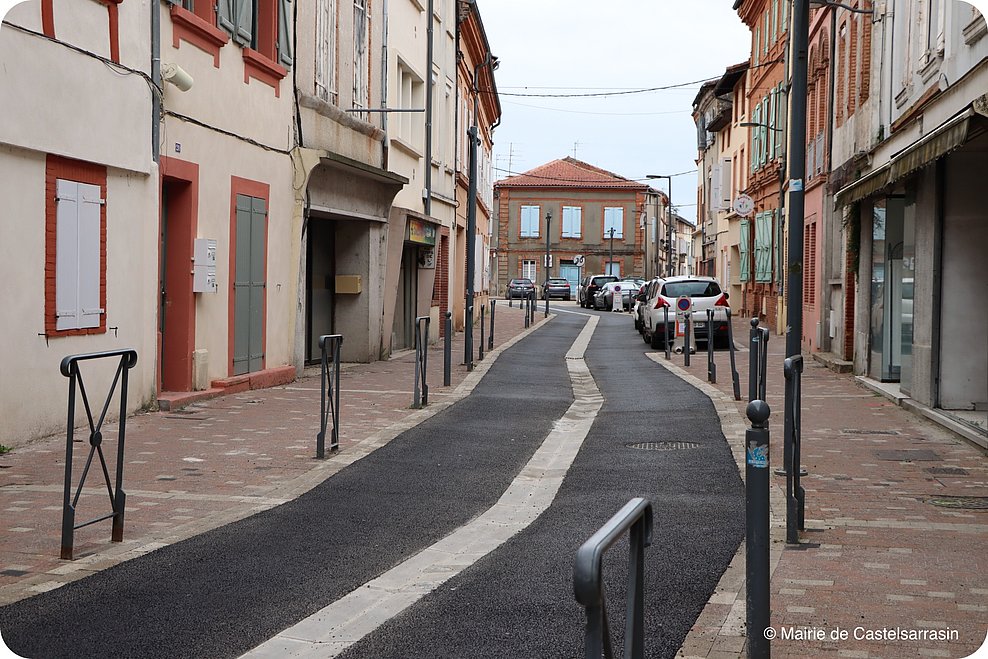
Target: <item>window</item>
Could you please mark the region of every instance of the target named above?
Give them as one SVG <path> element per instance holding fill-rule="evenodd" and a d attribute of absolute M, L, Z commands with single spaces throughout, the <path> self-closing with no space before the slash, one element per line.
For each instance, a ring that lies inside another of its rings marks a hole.
<path fill-rule="evenodd" d="M 423 108 L 425 104 L 425 88 L 424 81 L 413 73 L 404 63 L 399 60 L 398 65 L 398 107 L 402 109 L 416 109 Z M 397 113 L 397 135 L 409 146 L 419 149 L 424 146 L 424 127 L 422 119 L 417 113 L 409 112 Z"/>
<path fill-rule="evenodd" d="M 562 209 L 562 238 L 580 238 L 582 235 L 582 207 L 564 206 Z"/>
<path fill-rule="evenodd" d="M 605 207 L 604 212 L 604 223 L 603 227 L 604 233 L 604 237 L 609 239 L 612 237 L 611 230 L 613 227 L 613 239 L 623 239 L 624 215 L 624 207 Z"/>
<path fill-rule="evenodd" d="M 620 277 L 621 275 L 620 268 L 620 262 L 607 262 L 605 270 L 606 274 L 621 278 Z"/>
<path fill-rule="evenodd" d="M 367 107 L 369 103 L 368 62 L 370 13 L 368 4 L 368 0 L 354 0 L 353 43 L 353 107 Z"/>
<path fill-rule="evenodd" d="M 522 277 L 530 280 L 534 282 L 536 279 L 536 260 L 524 260 L 522 263 Z"/>
<path fill-rule="evenodd" d="M 750 220 L 741 220 L 740 225 L 739 247 L 740 257 L 740 266 L 739 281 L 744 282 L 749 281 L 751 268 L 750 257 Z"/>
<path fill-rule="evenodd" d="M 218 0 L 217 9 L 219 26 L 230 34 L 234 41 L 259 53 L 269 60 L 287 67 L 292 66 L 293 60 L 290 27 L 292 23 L 292 0 Z M 200 0 L 197 4 L 208 4 L 208 0 Z"/>
<path fill-rule="evenodd" d="M 803 293 L 803 303 L 810 306 L 815 306 L 816 302 L 815 296 L 816 292 L 815 286 L 816 272 L 816 222 L 813 222 L 806 226 L 806 231 L 804 235 L 804 270 Z"/>
<path fill-rule="evenodd" d="M 181 5 L 182 7 L 205 21 L 211 25 L 215 23 L 214 6 L 214 2 L 201 0 L 182 0 Z"/>
<path fill-rule="evenodd" d="M 105 333 L 106 329 L 106 167 L 50 155 L 46 159 L 45 198 L 45 222 L 46 226 L 44 308 L 45 335 Z"/>
<path fill-rule="evenodd" d="M 317 0 L 316 11 L 316 42 L 315 65 L 315 91 L 317 96 L 330 103 L 338 104 L 337 90 L 336 47 L 337 18 L 335 0 Z"/>
<path fill-rule="evenodd" d="M 539 226 L 540 206 L 525 205 L 521 207 L 520 237 L 524 238 L 529 237 L 539 237 Z"/>

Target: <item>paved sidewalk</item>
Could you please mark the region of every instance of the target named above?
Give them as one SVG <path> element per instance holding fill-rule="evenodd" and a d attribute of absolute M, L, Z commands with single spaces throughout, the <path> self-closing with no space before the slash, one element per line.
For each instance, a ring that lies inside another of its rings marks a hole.
<path fill-rule="evenodd" d="M 463 366 L 463 334 L 458 332 L 452 343 L 451 387 L 443 387 L 443 341 L 431 347 L 428 360 L 429 406 L 413 410 L 414 351 L 406 351 L 385 362 L 343 364 L 340 388 L 340 452 L 324 461 L 315 460 L 315 437 L 319 427 L 319 368 L 307 369 L 303 376 L 289 385 L 231 395 L 194 404 L 176 412 L 143 413 L 128 418 L 124 483 L 127 503 L 123 543 L 111 543 L 109 520 L 75 531 L 75 561 L 59 560 L 64 460 L 64 434 L 32 442 L 0 457 L 0 606 L 48 590 L 91 573 L 291 500 L 417 423 L 466 395 L 503 348 L 526 332 L 523 311 L 499 300 L 495 310 L 495 354 L 476 362 L 473 375 Z M 77 511 L 76 523 L 108 514 L 110 506 L 98 459 L 89 472 Z M 88 453 L 88 432 L 77 429 L 73 463 L 74 492 Z M 116 457 L 116 424 L 104 424 L 104 451 L 112 475 Z M 534 328 L 545 321 L 539 312 Z M 474 332 L 475 352 L 480 333 Z"/>
<path fill-rule="evenodd" d="M 772 475 L 772 531 L 771 624 L 780 637 L 772 642 L 773 657 L 965 657 L 983 645 L 988 627 L 988 463 L 985 454 L 951 433 L 865 389 L 849 375 L 837 375 L 807 358 L 802 383 L 802 464 L 810 473 L 801 480 L 806 492 L 805 528 L 798 545 L 785 545 L 785 477 Z M 681 648 L 679 657 L 744 657 L 744 545 Z M 714 400 L 742 472 L 743 412 L 747 400 L 748 352 L 736 353 L 743 401 L 734 402 L 728 352 L 716 352 L 717 385 L 707 385 L 707 353 L 696 354 L 687 370 L 680 355 L 667 365 L 708 392 Z M 767 398 L 771 408 L 771 469 L 783 465 L 784 337 L 770 337 Z M 855 639 L 887 629 L 908 633 L 914 630 L 957 630 L 951 641 Z M 823 632 L 825 640 L 784 640 L 780 635 L 793 629 L 811 629 L 814 636 Z M 747 345 L 749 324 L 744 318 L 734 320 L 737 345 Z"/>

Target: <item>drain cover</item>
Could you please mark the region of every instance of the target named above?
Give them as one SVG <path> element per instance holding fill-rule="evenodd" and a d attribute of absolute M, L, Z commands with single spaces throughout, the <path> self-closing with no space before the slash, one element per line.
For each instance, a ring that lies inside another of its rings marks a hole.
<path fill-rule="evenodd" d="M 944 496 L 927 499 L 927 503 L 940 507 L 977 510 L 988 510 L 988 497 L 962 497 Z"/>
<path fill-rule="evenodd" d="M 896 461 L 939 461 L 943 459 L 940 456 L 931 450 L 917 449 L 906 449 L 904 450 L 892 450 L 878 451 L 874 454 L 881 460 Z"/>
<path fill-rule="evenodd" d="M 690 442 L 673 441 L 669 442 L 645 442 L 626 444 L 629 448 L 640 450 L 662 451 L 700 448 L 701 444 Z"/>
<path fill-rule="evenodd" d="M 970 475 L 968 471 L 962 468 L 954 467 L 932 467 L 925 469 L 926 472 L 935 475 L 948 475 L 963 476 Z"/>
<path fill-rule="evenodd" d="M 892 430 L 876 430 L 854 429 L 842 429 L 841 434 L 862 435 L 900 435 L 900 432 Z"/>

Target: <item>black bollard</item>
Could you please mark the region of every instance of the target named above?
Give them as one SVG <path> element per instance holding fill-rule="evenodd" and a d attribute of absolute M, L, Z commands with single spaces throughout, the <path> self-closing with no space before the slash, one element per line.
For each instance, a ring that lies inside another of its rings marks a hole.
<path fill-rule="evenodd" d="M 684 357 L 684 364 L 687 368 L 690 366 L 691 340 L 691 328 L 692 330 L 691 315 L 690 311 L 684 314 L 684 327 L 685 331 L 683 351 Z"/>
<path fill-rule="evenodd" d="M 444 386 L 450 386 L 451 382 L 451 365 L 452 359 L 451 355 L 452 345 L 452 336 L 453 332 L 452 325 L 452 313 L 448 310 L 445 314 L 445 330 L 444 353 Z"/>
<path fill-rule="evenodd" d="M 750 402 L 759 398 L 759 375 L 761 371 L 760 363 L 761 353 L 761 334 L 757 318 L 752 318 L 750 322 L 751 326 L 750 332 L 749 355 L 749 385 L 748 400 Z"/>
<path fill-rule="evenodd" d="M 733 336 L 733 331 L 730 308 L 727 308 L 727 318 L 728 336 L 730 359 L 734 396 L 736 401 L 741 401 L 741 396 L 739 380 L 739 375 L 736 367 L 735 354 L 735 346 Z"/>
<path fill-rule="evenodd" d="M 495 317 L 495 306 L 496 300 L 492 299 L 490 302 L 490 327 L 488 339 L 488 351 L 492 351 L 494 348 L 494 339 Z"/>
<path fill-rule="evenodd" d="M 707 319 L 707 347 L 708 369 L 708 382 L 712 383 L 716 383 L 716 365 L 714 359 L 714 309 L 706 309 Z"/>
<path fill-rule="evenodd" d="M 663 307 L 664 317 L 663 328 L 665 339 L 665 356 L 666 360 L 671 360 L 671 355 L 672 347 L 669 334 L 668 315 L 669 310 L 668 305 Z"/>
<path fill-rule="evenodd" d="M 751 659 L 769 659 L 771 643 L 765 632 L 770 628 L 770 560 L 769 513 L 769 424 L 770 408 L 765 401 L 755 400 L 748 403 L 746 414 L 753 426 L 746 431 L 745 441 L 746 445 L 745 489 L 746 493 L 746 606 L 747 656 Z"/>
<path fill-rule="evenodd" d="M 485 338 L 486 320 L 486 305 L 481 304 L 480 309 L 480 317 L 479 321 L 480 329 L 480 338 L 478 346 L 478 360 L 482 361 L 484 357 L 485 346 L 486 342 Z"/>

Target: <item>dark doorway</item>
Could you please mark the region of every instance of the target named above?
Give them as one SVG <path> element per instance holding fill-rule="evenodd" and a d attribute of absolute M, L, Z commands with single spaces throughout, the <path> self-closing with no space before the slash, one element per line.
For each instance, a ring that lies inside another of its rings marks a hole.
<path fill-rule="evenodd" d="M 318 362 L 321 357 L 318 341 L 320 336 L 334 333 L 335 325 L 336 225 L 334 221 L 322 219 L 310 219 L 307 225 L 306 256 L 306 361 L 310 363 Z"/>
<path fill-rule="evenodd" d="M 192 258 L 195 218 L 195 193 L 191 182 L 178 179 L 164 178 L 162 186 L 161 219 L 160 223 L 159 296 L 159 331 L 161 346 L 161 389 L 165 391 L 190 391 L 192 387 L 192 357 L 195 329 L 193 279 L 189 265 Z"/>

